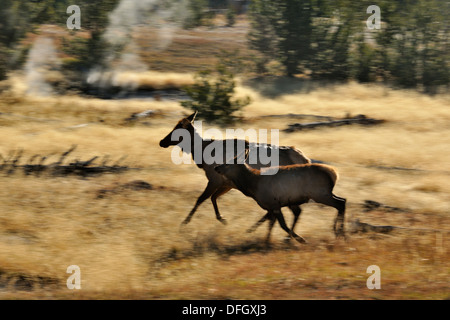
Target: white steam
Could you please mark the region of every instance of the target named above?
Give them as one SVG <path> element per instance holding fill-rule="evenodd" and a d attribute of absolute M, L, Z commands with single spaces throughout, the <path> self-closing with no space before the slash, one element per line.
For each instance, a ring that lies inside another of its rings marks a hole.
<path fill-rule="evenodd" d="M 160 51 L 165 49 L 171 44 L 174 34 L 184 22 L 188 15 L 187 0 L 121 0 L 117 7 L 109 14 L 109 24 L 103 36 L 103 37 L 110 46 L 111 50 L 104 59 L 104 67 L 97 67 L 90 71 L 87 78 L 87 82 L 91 85 L 103 88 L 120 85 L 123 89 L 135 89 L 136 83 L 124 83 L 118 79 L 123 72 L 134 72 L 139 73 L 148 71 L 147 66 L 142 61 L 139 55 L 139 47 L 133 37 L 133 30 L 145 28 L 145 32 L 149 33 L 157 40 L 150 42 L 148 49 L 154 51 Z"/>
<path fill-rule="evenodd" d="M 52 73 L 59 69 L 60 64 L 54 44 L 53 39 L 46 37 L 39 37 L 34 43 L 28 55 L 27 61 L 25 65 L 25 79 L 27 87 L 27 94 L 43 96 L 47 96 L 53 94 L 52 86 L 48 83 L 48 79 L 51 77 Z"/>

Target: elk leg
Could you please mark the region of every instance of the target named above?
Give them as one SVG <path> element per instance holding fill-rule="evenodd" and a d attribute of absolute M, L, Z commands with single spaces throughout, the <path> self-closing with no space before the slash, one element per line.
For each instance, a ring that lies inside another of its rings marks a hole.
<path fill-rule="evenodd" d="M 296 240 L 301 243 L 306 243 L 306 241 L 300 236 L 296 234 L 292 230 L 288 228 L 285 221 L 280 209 L 275 209 L 277 210 L 273 210 L 273 212 L 283 230 L 284 230 L 291 236 Z"/>
<path fill-rule="evenodd" d="M 290 210 L 293 212 L 294 216 L 293 224 L 291 230 L 294 230 L 294 228 L 298 220 L 301 213 L 301 209 L 299 205 L 291 205 L 293 206 L 289 206 Z M 247 231 L 247 233 L 251 233 L 255 231 L 258 227 L 270 217 L 270 213 L 268 212 L 250 228 Z"/>
<path fill-rule="evenodd" d="M 295 206 L 289 206 L 290 209 L 294 215 L 293 223 L 291 229 L 293 231 L 302 211 L 299 205 Z"/>
<path fill-rule="evenodd" d="M 189 223 L 192 217 L 196 211 L 199 206 L 207 199 L 217 190 L 218 186 L 209 182 L 205 190 L 204 191 L 197 200 L 195 205 L 189 214 L 181 224 L 185 224 Z"/>
<path fill-rule="evenodd" d="M 264 219 L 269 219 L 269 223 L 268 232 L 266 238 L 266 243 L 267 245 L 270 241 L 270 237 L 273 226 L 275 222 L 276 217 L 275 216 L 272 211 L 271 213 L 270 210 L 264 217 L 266 218 Z"/>
<path fill-rule="evenodd" d="M 336 237 L 345 237 L 344 224 L 345 211 L 346 203 L 346 199 L 342 198 L 336 196 L 332 194 L 328 194 L 314 197 L 313 200 L 320 203 L 333 207 L 339 211 L 334 221 L 333 229 Z M 339 221 L 339 227 L 337 226 Z"/>
<path fill-rule="evenodd" d="M 338 213 L 335 219 L 333 228 L 335 234 L 337 238 L 341 237 L 345 238 L 344 224 L 345 216 L 346 199 L 333 195 L 333 199 L 335 200 L 335 206 L 334 206 L 338 211 Z M 336 226 L 339 221 L 339 227 Z"/>
<path fill-rule="evenodd" d="M 300 206 L 294 205 L 290 206 L 289 207 L 292 212 L 294 216 L 292 225 L 291 229 L 294 233 L 294 229 L 297 222 L 300 216 L 302 210 L 301 210 Z M 289 235 L 286 239 L 286 241 L 289 241 L 291 239 Z"/>
<path fill-rule="evenodd" d="M 261 224 L 271 217 L 271 213 L 267 212 L 262 218 L 255 223 L 252 227 L 247 230 L 247 233 L 251 233 L 255 231 Z"/>
<path fill-rule="evenodd" d="M 224 224 L 227 224 L 226 219 L 222 217 L 218 209 L 217 202 L 217 198 L 222 195 L 226 193 L 230 190 L 231 190 L 231 187 L 225 186 L 223 186 L 216 190 L 211 197 L 211 201 L 212 201 L 216 216 L 217 220 L 218 220 Z"/>

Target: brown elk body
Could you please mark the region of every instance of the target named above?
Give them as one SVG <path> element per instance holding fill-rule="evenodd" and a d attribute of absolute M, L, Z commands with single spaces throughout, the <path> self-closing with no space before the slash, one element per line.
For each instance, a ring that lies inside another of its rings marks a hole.
<path fill-rule="evenodd" d="M 208 164 L 201 160 L 196 158 L 195 154 L 203 154 L 203 150 L 214 140 L 204 140 L 195 129 L 193 125 L 196 113 L 188 117 L 181 119 L 174 128 L 165 138 L 160 141 L 160 146 L 164 148 L 180 144 L 181 140 L 173 139 L 172 135 L 178 129 L 184 129 L 189 132 L 191 140 L 191 149 L 182 151 L 191 153 L 192 157 L 199 168 L 203 169 L 208 180 L 208 184 L 203 192 L 197 200 L 193 208 L 183 222 L 183 224 L 188 224 L 197 209 L 206 199 L 211 198 L 217 219 L 223 223 L 227 222 L 221 215 L 218 209 L 217 202 L 217 198 L 226 193 L 231 189 L 236 188 L 233 182 L 228 179 L 224 176 L 217 173 L 214 169 L 217 165 L 226 163 L 227 159 L 222 159 L 221 163 L 214 163 Z M 234 139 L 233 143 L 235 147 L 234 150 L 237 150 L 236 145 L 243 142 L 250 153 L 253 152 L 258 152 L 260 147 L 279 148 L 279 165 L 304 164 L 311 162 L 302 152 L 294 147 L 280 147 L 268 145 L 260 146 L 242 140 Z M 294 228 L 301 212 L 300 204 L 289 206 L 294 215 L 294 221 L 291 229 Z M 262 219 L 255 224 L 249 231 L 250 232 L 254 230 L 264 221 L 270 218 L 270 214 L 266 214 Z M 254 168 L 259 169 L 266 166 L 260 163 L 258 158 L 258 163 L 250 165 Z M 222 140 L 223 146 L 228 146 L 227 140 Z M 198 153 L 194 150 L 199 147 L 203 149 Z M 195 145 L 194 141 L 200 141 L 200 145 Z"/>
<path fill-rule="evenodd" d="M 276 218 L 283 229 L 300 242 L 305 242 L 304 239 L 296 234 L 286 226 L 281 210 L 282 207 L 302 204 L 310 199 L 335 208 L 339 211 L 334 222 L 334 231 L 336 236 L 344 236 L 344 220 L 346 199 L 335 196 L 332 192 L 338 177 L 337 173 L 333 167 L 322 164 L 312 164 L 281 166 L 273 175 L 266 171 L 274 168 L 265 168 L 261 170 L 253 169 L 245 164 L 224 164 L 216 167 L 215 170 L 229 179 L 235 184 L 236 188 L 256 201 L 260 207 L 268 211 L 271 221 L 267 238 L 268 242 L 271 230 Z M 265 174 L 260 173 L 266 170 Z"/>

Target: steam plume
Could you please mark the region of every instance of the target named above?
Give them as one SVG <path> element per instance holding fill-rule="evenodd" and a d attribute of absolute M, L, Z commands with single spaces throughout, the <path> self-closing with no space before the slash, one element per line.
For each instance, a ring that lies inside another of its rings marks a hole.
<path fill-rule="evenodd" d="M 106 88 L 112 85 L 116 85 L 123 82 L 117 80 L 120 74 L 126 72 L 133 72 L 140 73 L 148 71 L 147 66 L 142 61 L 138 53 L 139 48 L 132 36 L 133 29 L 139 26 L 144 26 L 148 27 L 149 32 L 156 32 L 157 41 L 153 43 L 150 50 L 160 51 L 166 49 L 172 41 L 173 35 L 187 17 L 187 0 L 170 1 L 166 0 L 121 0 L 117 7 L 113 10 L 109 16 L 109 24 L 103 36 L 112 49 L 105 58 L 104 64 L 107 66 L 102 68 L 97 67 L 90 71 L 87 78 L 87 82 L 92 85 L 102 88 Z M 127 83 L 121 88 L 128 89 L 134 89 L 135 83 Z M 118 53 L 113 50 L 120 47 L 124 48 Z"/>
<path fill-rule="evenodd" d="M 29 53 L 25 67 L 27 90 L 27 94 L 46 96 L 51 95 L 53 92 L 51 85 L 46 81 L 51 75 L 51 73 L 59 68 L 60 63 L 58 59 L 56 50 L 52 39 L 47 37 L 39 37 L 34 43 Z"/>

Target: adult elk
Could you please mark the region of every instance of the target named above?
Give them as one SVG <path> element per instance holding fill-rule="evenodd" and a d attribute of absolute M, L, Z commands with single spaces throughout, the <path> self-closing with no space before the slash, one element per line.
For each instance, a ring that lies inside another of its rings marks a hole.
<path fill-rule="evenodd" d="M 181 145 L 182 139 L 179 135 L 173 134 L 179 129 L 187 130 L 189 134 L 191 143 L 191 147 L 181 151 L 191 154 L 193 159 L 199 168 L 203 169 L 208 180 L 208 184 L 203 192 L 197 200 L 193 208 L 183 222 L 184 225 L 189 222 L 199 206 L 207 199 L 211 197 L 211 199 L 215 212 L 216 218 L 226 225 L 226 221 L 220 214 L 217 204 L 217 198 L 226 193 L 233 188 L 236 188 L 233 182 L 213 169 L 218 165 L 226 163 L 227 159 L 222 159 L 221 163 L 207 163 L 198 157 L 203 155 L 203 151 L 215 140 L 206 140 L 202 138 L 196 130 L 193 124 L 197 111 L 189 116 L 180 120 L 169 134 L 163 139 L 159 143 L 161 147 L 165 148 L 176 145 Z M 259 148 L 266 148 L 271 149 L 278 148 L 279 159 L 278 163 L 280 166 L 294 164 L 306 164 L 312 162 L 302 152 L 294 147 L 288 147 L 269 145 L 261 145 L 241 140 L 235 139 L 231 142 L 234 146 L 234 150 L 237 150 L 236 145 L 244 144 L 249 153 L 256 152 L 259 154 Z M 294 229 L 301 212 L 300 203 L 288 206 L 294 215 L 293 225 L 291 229 Z M 249 229 L 249 232 L 255 230 L 257 226 L 267 219 L 271 218 L 268 212 L 254 227 Z M 257 169 L 267 166 L 261 163 L 259 157 L 257 157 L 258 161 L 254 164 L 250 164 L 251 167 Z M 230 140 L 220 140 L 223 144 L 224 150 L 229 144 Z M 200 143 L 195 143 L 195 141 L 200 141 Z M 201 148 L 201 150 L 196 150 L 196 148 Z"/>

